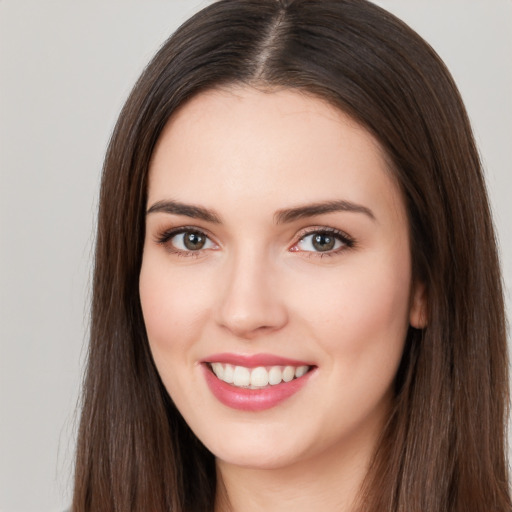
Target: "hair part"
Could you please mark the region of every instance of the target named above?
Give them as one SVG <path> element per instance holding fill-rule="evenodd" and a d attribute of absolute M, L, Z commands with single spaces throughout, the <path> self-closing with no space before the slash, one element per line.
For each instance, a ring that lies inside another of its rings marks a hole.
<path fill-rule="evenodd" d="M 77 453 L 73 512 L 155 511 L 204 512 L 213 510 L 216 484 L 214 458 L 195 437 L 177 411 L 162 384 L 152 359 L 141 313 L 138 285 L 142 257 L 149 162 L 159 135 L 174 112 L 200 91 L 234 85 L 295 89 L 319 97 L 345 112 L 375 136 L 388 156 L 389 167 L 401 189 L 408 213 L 414 277 L 425 284 L 428 304 L 428 327 L 422 330 L 410 328 L 397 378 L 395 404 L 359 497 L 359 507 L 366 512 L 489 512 L 511 510 L 505 449 L 505 436 L 508 398 L 508 377 L 503 296 L 494 232 L 480 163 L 465 108 L 449 73 L 432 48 L 402 22 L 376 5 L 360 0 L 220 0 L 193 16 L 165 43 L 139 79 L 121 113 L 107 151 L 102 180 L 94 272 L 90 344 Z"/>

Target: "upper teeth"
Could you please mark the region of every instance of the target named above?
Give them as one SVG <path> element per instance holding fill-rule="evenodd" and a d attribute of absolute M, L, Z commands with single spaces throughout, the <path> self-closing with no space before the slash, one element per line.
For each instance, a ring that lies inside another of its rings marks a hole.
<path fill-rule="evenodd" d="M 240 387 L 260 388 L 269 385 L 276 385 L 282 382 L 288 382 L 296 378 L 303 376 L 309 370 L 309 366 L 278 366 L 249 368 L 216 362 L 210 364 L 215 375 L 221 380 L 227 383 Z"/>

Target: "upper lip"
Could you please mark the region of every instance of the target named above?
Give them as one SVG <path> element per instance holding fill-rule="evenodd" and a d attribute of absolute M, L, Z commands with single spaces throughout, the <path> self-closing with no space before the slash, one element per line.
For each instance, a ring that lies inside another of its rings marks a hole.
<path fill-rule="evenodd" d="M 249 355 L 230 353 L 219 353 L 208 356 L 201 361 L 203 363 L 216 363 L 214 362 L 224 363 L 251 368 L 263 366 L 313 366 L 310 362 L 287 358 L 272 354 L 266 354 L 264 353 Z"/>

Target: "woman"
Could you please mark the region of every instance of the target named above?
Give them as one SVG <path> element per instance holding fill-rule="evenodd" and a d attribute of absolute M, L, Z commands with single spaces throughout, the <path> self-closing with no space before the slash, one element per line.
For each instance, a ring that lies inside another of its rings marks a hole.
<path fill-rule="evenodd" d="M 74 511 L 150 510 L 155 511 L 299 510 L 316 505 L 328 511 L 503 511 L 511 509 L 504 446 L 505 415 L 508 396 L 504 310 L 493 229 L 480 165 L 466 113 L 451 77 L 432 49 L 399 20 L 372 4 L 356 0 L 318 1 L 222 0 L 201 11 L 175 33 L 147 67 L 123 109 L 107 152 L 100 201 L 90 350 L 75 475 Z"/>

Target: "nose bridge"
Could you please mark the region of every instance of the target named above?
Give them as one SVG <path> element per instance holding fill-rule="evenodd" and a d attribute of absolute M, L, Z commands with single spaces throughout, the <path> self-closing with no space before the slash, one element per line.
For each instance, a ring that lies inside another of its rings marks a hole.
<path fill-rule="evenodd" d="M 262 332 L 269 332 L 281 328 L 287 321 L 287 312 L 279 284 L 279 275 L 278 270 L 269 254 L 261 248 L 248 243 L 234 250 L 226 260 L 225 277 L 223 291 L 220 295 L 218 307 L 218 323 L 240 338 L 251 338 Z"/>

